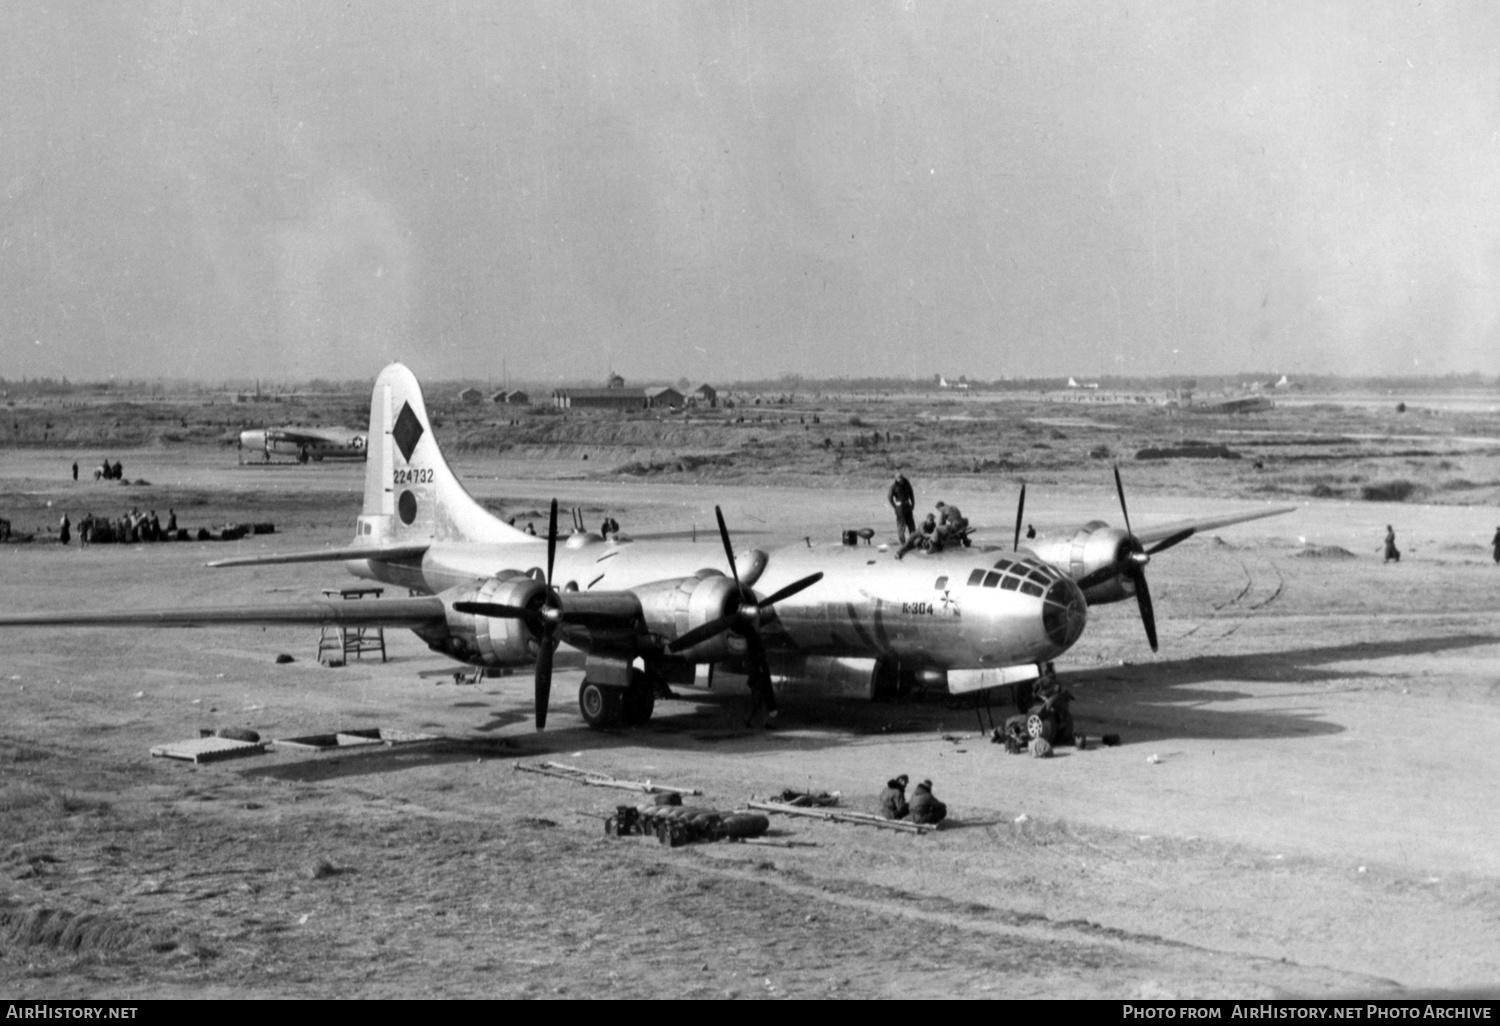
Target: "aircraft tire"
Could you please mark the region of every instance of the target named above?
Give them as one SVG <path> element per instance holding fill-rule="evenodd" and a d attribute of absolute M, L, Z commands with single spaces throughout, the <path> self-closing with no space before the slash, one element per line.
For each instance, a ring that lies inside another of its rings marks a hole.
<path fill-rule="evenodd" d="M 622 714 L 623 722 L 628 725 L 640 725 L 649 722 L 653 713 L 656 698 L 655 685 L 648 679 L 647 675 L 638 670 L 631 670 L 631 683 L 622 696 Z"/>
<path fill-rule="evenodd" d="M 586 679 L 580 685 L 579 698 L 580 711 L 586 723 L 593 728 L 607 728 L 619 725 L 622 718 L 624 689 L 618 687 L 602 685 Z"/>
<path fill-rule="evenodd" d="M 1055 723 L 1053 718 L 1048 715 L 1034 713 L 1028 716 L 1027 723 L 1027 732 L 1030 738 L 1042 738 L 1051 743 L 1055 736 Z"/>

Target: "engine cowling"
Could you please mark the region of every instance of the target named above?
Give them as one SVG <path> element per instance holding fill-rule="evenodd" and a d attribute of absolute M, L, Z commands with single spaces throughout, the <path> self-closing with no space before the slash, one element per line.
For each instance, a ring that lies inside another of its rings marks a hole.
<path fill-rule="evenodd" d="M 441 626 L 415 631 L 433 650 L 473 665 L 503 667 L 527 665 L 535 661 L 539 648 L 536 636 L 523 620 L 456 612 L 453 607 L 454 602 L 468 601 L 492 603 L 539 610 L 545 599 L 545 587 L 539 582 L 515 570 L 493 578 L 484 579 L 442 593 L 446 612 L 446 622 Z"/>
<path fill-rule="evenodd" d="M 1091 574 L 1112 566 L 1120 568 L 1120 573 L 1084 590 L 1086 602 L 1092 606 L 1131 598 L 1135 593 L 1134 583 L 1123 574 L 1132 554 L 1131 537 L 1125 530 L 1109 526 L 1102 521 L 1091 521 L 1076 531 L 1072 537 L 1027 545 L 1033 553 L 1067 575 L 1076 582 Z"/>
<path fill-rule="evenodd" d="M 693 577 L 663 582 L 659 585 L 635 589 L 640 599 L 647 629 L 668 642 L 733 611 L 738 605 L 743 593 L 738 592 L 733 579 L 712 569 L 700 571 Z M 724 632 L 680 653 L 682 657 L 695 662 L 709 662 L 744 654 L 744 641 L 731 632 Z"/>

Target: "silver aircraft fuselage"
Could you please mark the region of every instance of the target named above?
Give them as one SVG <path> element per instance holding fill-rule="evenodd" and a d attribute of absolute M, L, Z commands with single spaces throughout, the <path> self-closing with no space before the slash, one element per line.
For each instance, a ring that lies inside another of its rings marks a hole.
<path fill-rule="evenodd" d="M 765 566 L 752 583 L 756 593 L 767 595 L 813 572 L 825 574 L 819 583 L 778 603 L 763 627 L 768 647 L 811 655 L 851 656 L 898 655 L 906 665 L 945 669 L 981 669 L 1051 661 L 1080 637 L 1088 614 L 1082 594 L 1070 579 L 1047 564 L 1024 554 L 956 548 L 932 554 L 913 552 L 898 561 L 891 552 L 865 545 L 797 544 L 766 552 L 741 552 L 736 559 Z M 726 572 L 725 558 L 712 545 L 656 542 L 646 545 L 579 532 L 558 545 L 553 580 L 562 591 L 635 591 L 649 604 L 653 584 Z M 357 576 L 434 594 L 509 570 L 543 577 L 547 546 L 539 539 L 515 544 L 434 543 L 418 561 L 352 560 L 345 565 Z"/>

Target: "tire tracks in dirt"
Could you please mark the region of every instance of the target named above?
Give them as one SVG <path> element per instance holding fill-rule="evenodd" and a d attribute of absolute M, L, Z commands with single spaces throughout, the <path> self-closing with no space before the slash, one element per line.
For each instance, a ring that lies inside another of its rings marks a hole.
<path fill-rule="evenodd" d="M 1203 643 L 1208 647 L 1230 638 L 1247 623 L 1250 617 L 1276 602 L 1283 595 L 1286 585 L 1285 576 L 1274 560 L 1266 559 L 1265 565 L 1275 577 L 1275 584 L 1262 599 L 1254 600 L 1254 594 L 1257 590 L 1259 578 L 1244 558 L 1234 557 L 1244 575 L 1244 583 L 1233 596 L 1223 601 L 1211 604 L 1215 615 L 1201 620 L 1177 638 L 1179 642 L 1196 634 L 1203 628 L 1216 623 L 1217 615 L 1226 610 L 1236 611 L 1243 610 L 1243 614 L 1220 633 L 1204 639 Z"/>
<path fill-rule="evenodd" d="M 1265 987 L 1265 980 L 1277 980 L 1276 990 L 1287 995 L 1388 992 L 1394 995 L 1403 989 L 1396 981 L 1362 973 L 1201 946 L 1156 935 L 1123 930 L 1082 919 L 1055 920 L 1041 913 L 1018 912 L 980 903 L 961 905 L 945 897 L 910 893 L 860 882 L 818 880 L 804 871 L 751 869 L 729 864 L 721 855 L 676 864 L 679 869 L 771 887 L 788 896 L 824 903 L 888 919 L 904 919 L 947 930 L 963 931 L 978 940 L 1001 939 L 1020 946 L 1053 950 L 1066 965 L 1082 962 L 1097 965 L 1100 959 L 1086 955 L 1089 949 L 1114 958 L 1123 972 L 1157 978 L 1164 975 L 1198 994 L 1209 980 L 1232 992 L 1246 986 Z"/>

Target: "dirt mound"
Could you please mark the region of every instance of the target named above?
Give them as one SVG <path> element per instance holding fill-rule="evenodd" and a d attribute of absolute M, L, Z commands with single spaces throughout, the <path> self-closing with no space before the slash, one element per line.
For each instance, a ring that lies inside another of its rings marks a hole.
<path fill-rule="evenodd" d="M 1341 546 L 1333 545 L 1308 545 L 1303 549 L 1293 555 L 1300 558 L 1347 560 L 1357 558 L 1354 554 Z"/>
<path fill-rule="evenodd" d="M 144 932 L 120 919 L 97 915 L 76 915 L 67 911 L 44 908 L 0 908 L 0 943 L 5 947 L 31 947 L 40 946 L 74 952 L 113 952 L 128 949 L 148 939 Z"/>

